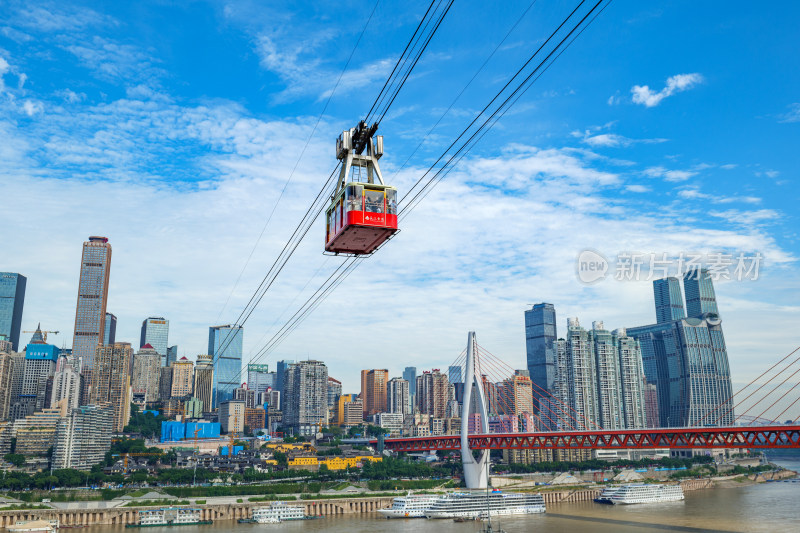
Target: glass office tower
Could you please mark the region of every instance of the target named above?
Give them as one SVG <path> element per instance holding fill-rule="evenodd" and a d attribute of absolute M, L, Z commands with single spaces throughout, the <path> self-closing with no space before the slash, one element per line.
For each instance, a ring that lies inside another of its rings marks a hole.
<path fill-rule="evenodd" d="M 684 311 L 683 299 L 679 279 L 674 277 L 667 277 L 667 278 L 656 280 L 653 283 L 657 323 L 663 323 L 687 317 Z"/>
<path fill-rule="evenodd" d="M 212 407 L 217 408 L 219 404 L 232 398 L 233 390 L 239 386 L 242 375 L 243 326 L 227 325 L 209 327 L 209 333 L 208 354 L 213 356 L 214 365 Z"/>
<path fill-rule="evenodd" d="M 715 293 L 709 272 L 705 269 L 694 269 L 687 272 L 684 276 L 684 289 L 686 294 L 687 316 L 692 317 L 699 317 L 706 313 L 719 314 L 716 301 Z"/>
<path fill-rule="evenodd" d="M 533 385 L 534 408 L 538 410 L 539 400 L 544 394 L 543 389 L 551 394 L 555 393 L 556 364 L 557 360 L 556 345 L 557 336 L 556 323 L 556 314 L 553 304 L 547 303 L 540 303 L 532 306 L 530 310 L 525 311 L 526 350 L 527 354 L 527 365 Z"/>
<path fill-rule="evenodd" d="M 161 366 L 168 366 L 168 345 L 169 321 L 162 317 L 149 317 L 142 322 L 140 337 L 140 347 L 149 344 L 162 356 Z"/>
<path fill-rule="evenodd" d="M 94 367 L 94 360 L 97 347 L 104 342 L 104 335 L 112 248 L 106 237 L 90 236 L 88 241 L 84 242 L 82 255 L 72 352 L 72 356 L 79 357 L 82 362 L 82 374 L 90 373 Z M 85 379 L 84 385 L 89 386 L 90 379 Z"/>
<path fill-rule="evenodd" d="M 17 273 L 2 272 L 0 275 L 0 336 L 3 336 L 12 343 L 12 349 L 16 352 L 18 348 L 26 285 L 26 277 Z"/>

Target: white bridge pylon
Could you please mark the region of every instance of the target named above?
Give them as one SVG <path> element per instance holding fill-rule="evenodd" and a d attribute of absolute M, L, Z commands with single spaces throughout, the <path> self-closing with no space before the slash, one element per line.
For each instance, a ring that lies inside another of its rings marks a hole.
<path fill-rule="evenodd" d="M 475 332 L 469 332 L 464 377 L 464 386 L 461 421 L 460 444 L 465 483 L 468 489 L 486 489 L 488 482 L 490 450 L 481 450 L 476 460 L 469 446 L 468 434 L 470 407 L 472 403 L 471 398 L 473 391 L 477 394 L 476 407 L 479 411 L 481 426 L 481 433 L 489 434 L 487 411 L 480 373 L 476 371 L 476 365 L 477 345 Z"/>

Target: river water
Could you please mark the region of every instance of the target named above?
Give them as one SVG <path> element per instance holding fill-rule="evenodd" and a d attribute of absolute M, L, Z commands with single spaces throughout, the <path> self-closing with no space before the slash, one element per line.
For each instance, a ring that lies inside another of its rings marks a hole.
<path fill-rule="evenodd" d="M 685 501 L 658 504 L 619 506 L 595 504 L 591 502 L 548 505 L 546 514 L 506 517 L 493 523 L 496 532 L 498 525 L 509 533 L 535 532 L 540 533 L 634 533 L 646 531 L 674 531 L 696 533 L 725 532 L 800 532 L 800 482 L 771 482 L 732 488 L 717 488 L 685 492 Z M 282 533 L 314 533 L 318 532 L 343 533 L 476 533 L 484 523 L 455 523 L 450 520 L 428 520 L 424 519 L 388 520 L 374 514 L 348 515 L 272 525 L 240 524 L 230 521 L 219 522 L 209 526 L 186 526 L 176 530 L 172 528 L 148 528 L 146 533 L 220 533 L 234 530 L 238 533 L 260 533 L 278 529 Z M 800 471 L 800 460 L 774 458 L 774 462 L 796 471 Z M 122 527 L 91 527 L 92 533 L 122 533 Z"/>

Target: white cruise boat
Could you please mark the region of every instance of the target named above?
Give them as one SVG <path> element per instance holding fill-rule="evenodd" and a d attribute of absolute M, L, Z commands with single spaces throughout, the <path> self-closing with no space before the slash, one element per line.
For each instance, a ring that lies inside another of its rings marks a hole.
<path fill-rule="evenodd" d="M 267 507 L 257 508 L 253 510 L 252 518 L 256 523 L 264 524 L 279 523 L 283 521 L 294 520 L 301 520 L 305 518 L 303 507 L 287 505 L 285 502 L 276 502 Z"/>
<path fill-rule="evenodd" d="M 613 485 L 604 488 L 598 496 L 598 497 L 593 500 L 597 503 L 608 504 L 612 504 L 611 497 L 620 489 L 620 485 Z"/>
<path fill-rule="evenodd" d="M 684 496 L 681 485 L 636 484 L 627 484 L 621 486 L 611 497 L 612 504 L 630 504 L 653 503 L 676 501 L 683 500 Z"/>
<path fill-rule="evenodd" d="M 476 491 L 474 492 L 456 492 L 447 494 L 438 498 L 425 513 L 426 518 L 486 518 L 488 514 L 495 516 L 518 514 L 532 514 L 545 512 L 545 504 L 541 494 L 506 493 L 499 491 L 486 492 Z"/>
<path fill-rule="evenodd" d="M 425 517 L 425 513 L 439 497 L 435 495 L 413 495 L 410 493 L 404 497 L 393 498 L 393 503 L 391 508 L 378 510 L 378 512 L 387 518 L 420 518 Z"/>
<path fill-rule="evenodd" d="M 139 520 L 138 524 L 127 526 L 140 527 L 170 526 L 200 524 L 210 524 L 211 521 L 201 521 L 201 509 L 197 508 L 169 507 L 157 509 L 148 509 L 138 511 Z"/>

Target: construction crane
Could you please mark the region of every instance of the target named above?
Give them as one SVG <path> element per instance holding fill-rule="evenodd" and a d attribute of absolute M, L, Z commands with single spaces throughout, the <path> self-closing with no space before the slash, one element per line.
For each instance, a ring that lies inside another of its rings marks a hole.
<path fill-rule="evenodd" d="M 44 344 L 45 343 L 47 342 L 47 337 L 48 333 L 52 334 L 57 335 L 61 332 L 55 331 L 41 330 L 37 328 L 37 330 L 31 331 L 24 331 L 21 333 L 27 333 L 36 334 L 37 332 L 42 334 Z"/>
<path fill-rule="evenodd" d="M 150 452 L 146 453 L 142 452 L 143 453 L 129 453 L 125 453 L 117 454 L 112 454 L 112 457 L 123 457 L 123 464 L 124 474 L 128 474 L 128 458 L 132 456 L 162 456 L 164 453 L 154 453 Z"/>

